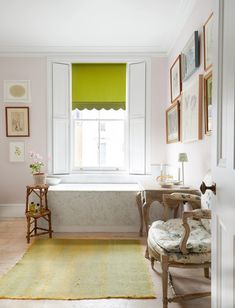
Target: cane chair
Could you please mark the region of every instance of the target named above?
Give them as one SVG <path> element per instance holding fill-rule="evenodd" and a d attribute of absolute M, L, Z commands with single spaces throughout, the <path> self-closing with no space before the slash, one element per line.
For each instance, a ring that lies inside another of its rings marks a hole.
<path fill-rule="evenodd" d="M 205 292 L 186 294 L 176 294 L 172 282 L 172 278 L 169 271 L 170 267 L 187 268 L 203 268 L 205 277 L 209 279 L 209 269 L 211 265 L 211 241 L 210 226 L 211 212 L 208 206 L 209 202 L 204 202 L 202 207 L 201 197 L 196 195 L 177 193 L 163 194 L 163 201 L 165 212 L 163 221 L 155 221 L 150 228 L 147 241 L 148 243 L 148 252 L 153 270 L 155 261 L 161 262 L 162 274 L 163 308 L 167 308 L 169 302 L 177 302 L 181 300 L 193 299 L 200 297 L 209 296 L 211 292 Z M 175 218 L 167 220 L 169 209 L 177 210 L 181 204 L 186 202 L 191 205 L 192 210 L 183 212 L 182 218 Z M 168 298 L 168 281 L 171 285 L 173 292 L 173 296 Z"/>

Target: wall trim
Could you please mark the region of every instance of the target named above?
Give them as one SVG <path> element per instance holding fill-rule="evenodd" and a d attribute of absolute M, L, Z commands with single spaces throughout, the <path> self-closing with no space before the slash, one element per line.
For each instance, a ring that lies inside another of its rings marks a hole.
<path fill-rule="evenodd" d="M 91 47 L 83 46 L 34 46 L 14 46 L 12 47 L 6 46 L 0 48 L 0 57 L 16 57 L 20 56 L 24 57 L 35 56 L 57 56 L 55 55 L 77 56 L 79 55 L 81 57 L 89 55 L 97 55 L 104 56 L 117 55 L 115 56 L 126 54 L 124 55 L 130 54 L 129 55 L 165 57 L 167 56 L 167 52 L 160 50 L 158 46 L 105 46 L 89 46 Z"/>
<path fill-rule="evenodd" d="M 0 204 L 0 218 L 13 217 L 11 218 L 25 217 L 25 204 Z"/>

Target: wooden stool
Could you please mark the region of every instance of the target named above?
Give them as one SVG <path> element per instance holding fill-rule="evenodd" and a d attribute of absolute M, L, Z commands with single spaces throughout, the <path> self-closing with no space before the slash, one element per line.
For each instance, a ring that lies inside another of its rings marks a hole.
<path fill-rule="evenodd" d="M 27 221 L 27 234 L 26 236 L 28 244 L 30 241 L 30 237 L 36 236 L 44 234 L 49 234 L 50 239 L 52 236 L 51 216 L 51 212 L 48 208 L 47 198 L 48 186 L 49 185 L 44 184 L 42 185 L 30 185 L 25 187 L 27 188 L 26 195 L 26 204 L 25 213 Z M 37 212 L 29 210 L 29 197 L 31 193 L 32 193 L 36 194 L 39 199 L 39 204 L 40 206 Z M 42 218 L 48 222 L 48 229 L 38 227 L 37 220 L 39 219 Z M 38 233 L 38 230 L 42 230 L 43 232 Z M 31 228 L 32 223 L 34 226 L 32 230 Z"/>

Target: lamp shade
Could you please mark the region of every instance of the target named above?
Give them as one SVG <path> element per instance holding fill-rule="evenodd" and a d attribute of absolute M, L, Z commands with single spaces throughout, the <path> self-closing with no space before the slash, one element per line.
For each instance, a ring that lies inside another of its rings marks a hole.
<path fill-rule="evenodd" d="M 178 160 L 178 162 L 188 162 L 188 160 L 187 153 L 179 153 Z"/>

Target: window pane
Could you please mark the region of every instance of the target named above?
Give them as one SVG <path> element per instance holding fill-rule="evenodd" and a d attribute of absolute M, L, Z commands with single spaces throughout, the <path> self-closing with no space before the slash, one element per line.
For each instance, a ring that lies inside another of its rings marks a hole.
<path fill-rule="evenodd" d="M 125 114 L 125 110 L 119 109 L 120 110 L 115 110 L 111 109 L 109 110 L 101 109 L 100 112 L 100 119 L 124 119 Z"/>
<path fill-rule="evenodd" d="M 86 109 L 82 110 L 81 110 L 76 109 L 72 111 L 73 118 L 76 119 L 98 119 L 99 117 L 99 111 L 95 109 L 91 110 Z"/>
<path fill-rule="evenodd" d="M 100 166 L 103 167 L 120 167 L 118 168 L 124 167 L 124 121 L 101 121 L 100 124 Z"/>
<path fill-rule="evenodd" d="M 98 140 L 98 121 L 75 121 L 74 148 L 74 157 L 75 167 L 99 167 Z"/>

